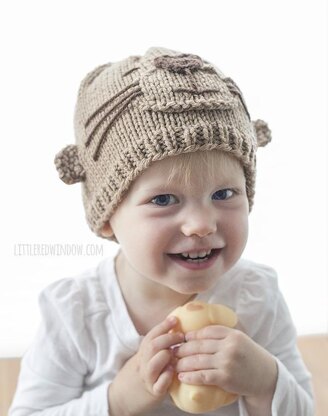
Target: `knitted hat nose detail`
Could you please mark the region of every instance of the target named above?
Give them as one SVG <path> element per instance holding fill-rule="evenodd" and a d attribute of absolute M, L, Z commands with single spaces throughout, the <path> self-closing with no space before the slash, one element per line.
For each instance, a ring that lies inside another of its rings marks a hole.
<path fill-rule="evenodd" d="M 167 70 L 178 73 L 185 74 L 190 73 L 198 69 L 202 68 L 204 64 L 202 58 L 196 55 L 188 54 L 181 54 L 176 56 L 165 55 L 155 58 L 154 61 L 155 67 Z"/>
<path fill-rule="evenodd" d="M 172 113 L 176 113 L 189 111 L 210 110 L 226 110 L 236 108 L 238 103 L 230 91 L 223 78 L 220 77 L 211 64 L 206 64 L 196 55 L 181 54 L 183 55 L 173 56 L 164 55 L 154 59 L 154 68 L 142 74 L 140 81 L 140 85 L 141 89 L 144 94 L 144 98 L 141 102 L 140 106 L 143 111 L 154 111 Z"/>

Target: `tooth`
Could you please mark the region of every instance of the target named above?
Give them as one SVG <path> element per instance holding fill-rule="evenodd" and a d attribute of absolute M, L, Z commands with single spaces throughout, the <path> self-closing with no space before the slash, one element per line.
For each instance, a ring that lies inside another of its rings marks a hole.
<path fill-rule="evenodd" d="M 202 251 L 194 253 L 190 253 L 186 252 L 181 253 L 182 256 L 186 258 L 196 259 L 196 258 L 200 257 L 204 257 L 208 256 L 211 252 L 212 251 L 211 249 L 207 251 Z"/>
<path fill-rule="evenodd" d="M 186 261 L 190 263 L 201 263 L 207 260 L 205 259 L 207 258 L 203 259 L 198 258 L 196 259 L 187 259 Z"/>

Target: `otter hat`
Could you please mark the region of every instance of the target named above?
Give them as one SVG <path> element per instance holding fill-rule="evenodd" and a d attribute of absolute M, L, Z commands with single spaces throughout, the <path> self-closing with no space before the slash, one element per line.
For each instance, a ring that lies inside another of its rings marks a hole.
<path fill-rule="evenodd" d="M 108 63 L 97 67 L 86 75 L 80 85 L 75 111 L 75 128 L 76 144 L 69 144 L 55 156 L 55 164 L 61 180 L 68 184 L 82 182 L 82 195 L 87 221 L 92 231 L 102 238 L 101 229 L 108 220 L 136 177 L 155 161 L 178 154 L 205 150 L 218 149 L 233 155 L 242 163 L 246 180 L 246 188 L 250 210 L 253 204 L 257 147 L 266 145 L 271 139 L 271 133 L 266 123 L 261 120 L 251 121 L 242 93 L 234 81 L 230 77 L 225 77 L 219 69 L 199 56 L 158 47 L 152 47 L 142 56 L 132 56 L 115 63 Z"/>

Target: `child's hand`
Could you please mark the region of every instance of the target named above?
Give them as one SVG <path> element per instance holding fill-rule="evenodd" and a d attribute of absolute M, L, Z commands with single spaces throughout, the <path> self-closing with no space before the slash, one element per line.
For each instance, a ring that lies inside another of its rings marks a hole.
<path fill-rule="evenodd" d="M 114 380 L 109 389 L 109 394 L 110 414 L 114 416 L 118 414 L 121 416 L 130 415 L 142 415 L 147 411 L 158 405 L 164 398 L 172 381 L 174 373 L 173 365 L 174 357 L 170 347 L 184 341 L 184 335 L 181 333 L 168 333 L 177 324 L 177 318 L 173 317 L 169 317 L 152 329 L 144 338 L 137 353 L 127 362 L 117 375 Z"/>
<path fill-rule="evenodd" d="M 168 333 L 168 331 L 174 327 L 177 322 L 177 317 L 169 317 L 164 321 L 155 327 L 146 335 L 141 344 L 137 354 L 138 368 L 139 374 L 148 392 L 155 396 L 160 396 L 165 395 L 172 381 L 174 371 L 173 366 L 174 357 L 173 353 L 169 348 L 184 341 L 184 334 L 180 333 Z"/>
<path fill-rule="evenodd" d="M 251 403 L 262 403 L 266 400 L 271 402 L 275 389 L 277 377 L 277 367 L 274 357 L 245 334 L 238 330 L 217 325 L 211 325 L 200 330 L 191 332 L 186 334 L 186 343 L 182 344 L 176 352 L 175 356 L 179 358 L 176 368 L 180 381 L 187 384 L 216 385 L 229 392 L 244 396 Z"/>

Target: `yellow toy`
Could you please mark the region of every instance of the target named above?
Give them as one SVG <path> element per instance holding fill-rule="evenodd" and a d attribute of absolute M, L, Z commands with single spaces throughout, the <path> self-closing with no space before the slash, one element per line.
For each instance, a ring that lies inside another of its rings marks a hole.
<path fill-rule="evenodd" d="M 204 385 L 194 385 L 182 383 L 175 376 L 170 388 L 170 394 L 176 406 L 186 412 L 197 414 L 211 411 L 223 406 L 233 403 L 237 399 L 237 395 L 225 391 L 216 386 Z M 179 322 L 174 329 L 174 332 L 181 332 L 186 333 L 189 331 L 197 330 L 209 325 L 215 324 L 230 327 L 235 327 L 237 320 L 236 314 L 230 309 L 224 305 L 208 304 L 198 301 L 193 301 L 175 309 L 170 315 L 176 316 Z"/>

